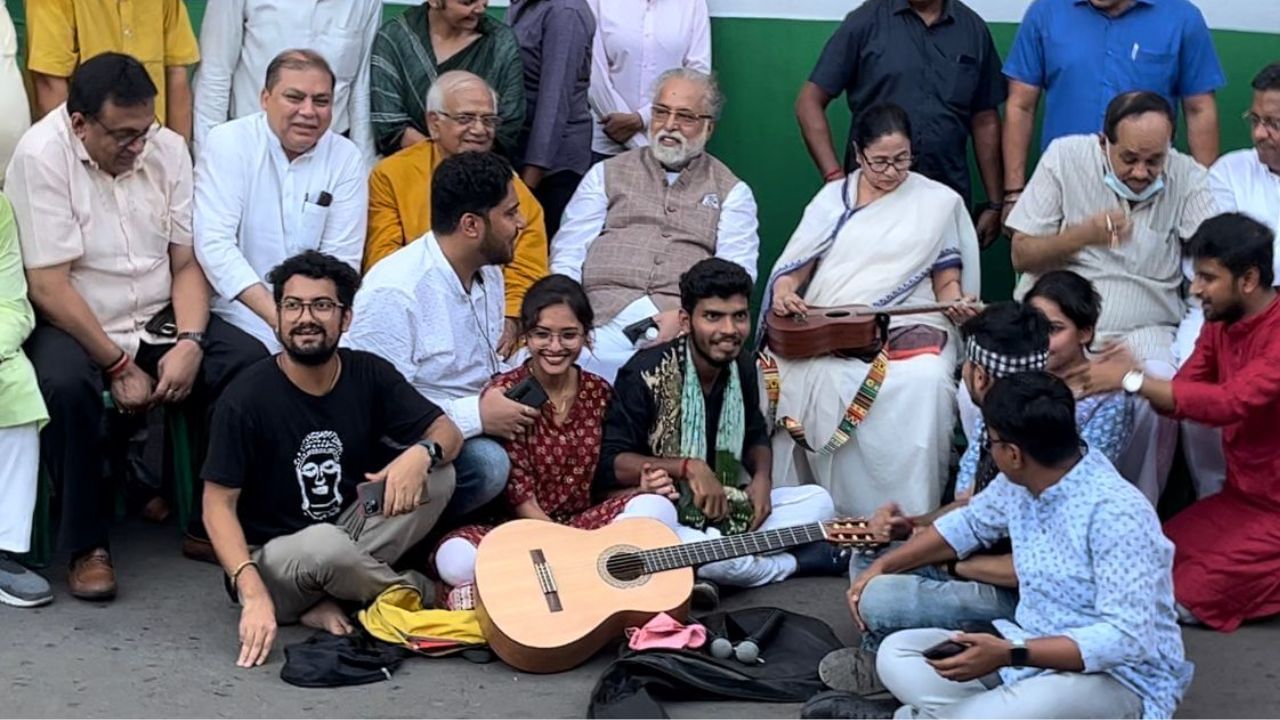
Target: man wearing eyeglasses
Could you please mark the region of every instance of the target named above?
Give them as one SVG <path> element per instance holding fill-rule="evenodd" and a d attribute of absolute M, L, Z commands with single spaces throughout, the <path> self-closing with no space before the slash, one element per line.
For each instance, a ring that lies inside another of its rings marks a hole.
<path fill-rule="evenodd" d="M 285 259 L 311 248 L 330 255 L 358 270 L 365 232 L 367 195 L 364 163 L 354 142 L 331 131 L 335 76 L 327 61 L 314 50 L 296 49 L 282 51 L 269 63 L 260 100 L 263 112 L 226 122 L 209 131 L 195 166 L 195 250 L 214 290 L 213 312 L 257 338 L 271 353 L 281 349 L 276 333 L 276 313 L 265 274 Z"/>
<path fill-rule="evenodd" d="M 126 55 L 105 52 L 83 63 L 71 76 L 67 102 L 38 121 L 19 142 L 7 172 L 6 189 L 14 206 L 32 301 L 41 321 L 26 344 L 51 416 L 42 436 L 44 465 L 62 495 L 62 545 L 71 555 L 69 589 L 78 598 L 101 600 L 115 596 L 116 580 L 107 544 L 111 486 L 102 479 L 103 450 L 99 435 L 106 389 L 115 408 L 129 414 L 140 413 L 155 405 L 211 400 L 237 370 L 265 354 L 257 342 L 210 315 L 207 283 L 192 248 L 192 169 L 184 140 L 173 131 L 159 128 L 155 120 L 156 88 L 142 63 Z"/>
<path fill-rule="evenodd" d="M 462 152 L 487 152 L 493 150 L 498 129 L 501 125 L 497 95 L 484 79 L 467 71 L 457 70 L 441 74 L 427 93 L 426 126 L 431 138 L 411 145 L 380 161 L 369 177 L 368 237 L 365 244 L 363 266 L 366 273 L 378 262 L 425 234 L 431 227 L 432 174 L 443 161 Z M 514 259 L 501 268 L 505 290 L 504 329 L 498 352 L 505 358 L 514 352 L 517 338 L 516 321 L 525 293 L 534 282 L 547 275 L 548 239 L 543 220 L 543 209 L 528 187 L 517 176 L 515 186 L 526 227 L 517 240 Z"/>
<path fill-rule="evenodd" d="M 592 166 L 566 209 L 562 225 L 552 244 L 551 272 L 569 275 L 583 284 L 597 316 L 593 348 L 581 360 L 584 368 L 612 382 L 620 368 L 639 349 L 670 341 L 680 333 L 678 278 L 698 261 L 715 256 L 742 266 L 754 281 L 759 248 L 757 209 L 752 191 L 725 164 L 704 151 L 715 128 L 724 99 L 713 76 L 685 67 L 664 72 L 655 84 L 648 145 L 621 154 Z"/>

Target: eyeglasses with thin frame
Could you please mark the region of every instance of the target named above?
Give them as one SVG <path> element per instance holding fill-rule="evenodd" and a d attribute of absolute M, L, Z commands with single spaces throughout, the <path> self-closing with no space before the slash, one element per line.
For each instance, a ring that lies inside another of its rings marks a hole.
<path fill-rule="evenodd" d="M 984 452 L 990 453 L 993 446 L 996 445 L 1001 445 L 1012 446 L 1014 443 L 1000 439 L 994 439 L 987 433 L 983 433 L 981 441 L 981 447 Z"/>
<path fill-rule="evenodd" d="M 460 125 L 469 127 L 479 122 L 485 129 L 495 129 L 500 126 L 502 121 L 500 116 L 495 114 L 483 114 L 465 113 L 455 114 L 442 111 L 435 111 L 437 114 L 447 118 Z"/>
<path fill-rule="evenodd" d="M 914 156 L 910 155 L 896 157 L 891 159 L 879 158 L 871 159 L 864 153 L 860 153 L 865 167 L 877 173 L 882 173 L 887 172 L 890 167 L 894 168 L 897 172 L 903 172 L 909 170 L 912 166 L 915 160 Z"/>
<path fill-rule="evenodd" d="M 1247 111 L 1241 117 L 1252 130 L 1256 129 L 1260 126 L 1264 127 L 1270 134 L 1280 134 L 1280 119 L 1263 117 L 1256 114 L 1251 111 Z"/>
<path fill-rule="evenodd" d="M 281 300 L 279 308 L 283 316 L 289 319 L 301 318 L 304 309 L 309 310 L 312 316 L 317 320 L 324 321 L 332 318 L 335 312 L 345 305 L 329 298 L 321 298 L 311 301 L 304 301 L 297 298 L 288 297 Z"/>
<path fill-rule="evenodd" d="M 527 333 L 527 341 L 530 346 L 541 347 L 549 347 L 554 339 L 558 339 L 562 346 L 575 347 L 581 344 L 585 338 L 585 333 L 577 329 L 573 329 L 556 332 L 540 327 L 536 327 Z"/>
<path fill-rule="evenodd" d="M 160 128 L 158 121 L 154 121 L 144 130 L 139 132 L 128 129 L 112 128 L 93 115 L 85 115 L 87 120 L 96 124 L 104 130 L 120 148 L 124 148 L 140 140 L 147 142 L 154 138 Z"/>
<path fill-rule="evenodd" d="M 713 115 L 707 114 L 698 114 L 683 110 L 676 110 L 663 105 L 655 104 L 651 106 L 652 119 L 660 125 L 665 125 L 670 118 L 674 117 L 676 124 L 685 129 L 694 129 L 704 122 L 713 119 Z"/>

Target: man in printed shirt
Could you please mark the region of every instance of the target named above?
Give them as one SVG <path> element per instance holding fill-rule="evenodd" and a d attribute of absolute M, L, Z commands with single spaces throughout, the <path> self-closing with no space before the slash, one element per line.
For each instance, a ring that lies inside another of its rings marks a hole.
<path fill-rule="evenodd" d="M 965 507 L 943 516 L 898 549 L 877 560 L 849 590 L 849 605 L 857 619 L 862 591 L 874 577 L 961 558 L 1008 537 L 1012 542 L 1020 599 L 1014 618 L 994 621 L 999 634 L 955 632 L 937 628 L 903 630 L 888 637 L 881 646 L 876 667 L 885 685 L 903 705 L 894 717 L 983 717 L 1170 718 L 1191 679 L 1193 666 L 1185 660 L 1173 602 L 1172 545 L 1162 534 L 1153 508 L 1098 452 L 1083 448 L 1076 425 L 1073 394 L 1064 382 L 1044 372 L 1025 372 L 996 381 L 983 401 L 987 445 L 1001 474 Z M 886 710 L 885 705 L 850 695 L 847 709 L 866 713 Z M 942 659 L 927 659 L 924 654 L 949 639 L 962 649 Z"/>
<path fill-rule="evenodd" d="M 1280 592 L 1275 581 L 1280 569 L 1280 446 L 1274 435 L 1280 423 L 1280 303 L 1273 285 L 1274 237 L 1270 229 L 1249 216 L 1229 212 L 1206 221 L 1193 238 L 1189 251 L 1196 267 L 1191 291 L 1200 299 L 1206 321 L 1192 354 L 1171 382 L 1150 377 L 1123 348 L 1103 355 L 1088 371 L 1087 391 L 1102 392 L 1122 386 L 1148 399 L 1158 411 L 1222 429 L 1227 478 L 1221 492 L 1195 504 L 1169 521 L 1164 530 L 1177 546 L 1174 570 L 1180 618 L 1187 622 L 1201 622 L 1225 633 L 1236 629 L 1243 621 L 1280 614 Z"/>

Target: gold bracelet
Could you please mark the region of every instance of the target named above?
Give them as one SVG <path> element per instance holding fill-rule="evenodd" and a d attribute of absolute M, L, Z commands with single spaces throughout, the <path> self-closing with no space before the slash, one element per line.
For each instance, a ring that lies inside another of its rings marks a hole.
<path fill-rule="evenodd" d="M 237 588 L 238 582 L 238 578 L 247 567 L 252 566 L 260 570 L 258 563 L 254 560 L 250 559 L 240 563 L 230 576 L 231 582 L 233 589 Z"/>

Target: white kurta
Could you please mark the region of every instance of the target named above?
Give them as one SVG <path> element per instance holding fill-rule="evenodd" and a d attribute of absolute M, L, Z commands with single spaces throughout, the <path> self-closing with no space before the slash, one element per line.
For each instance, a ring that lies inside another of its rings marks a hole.
<path fill-rule="evenodd" d="M 894 326 L 925 325 L 946 331 L 949 337 L 942 353 L 892 361 L 873 407 L 848 442 L 833 454 L 812 453 L 799 448 L 785 431 L 774 432 L 774 483 L 815 482 L 830 491 L 839 514 L 868 515 L 885 502 L 898 502 L 908 515 L 926 512 L 938 506 L 945 480 L 955 409 L 956 334 L 945 316 L 935 313 L 895 319 Z M 815 307 L 858 304 L 880 307 L 935 303 L 931 277 L 933 270 L 956 266 L 965 256 L 967 292 L 976 292 L 976 234 L 959 195 L 942 185 L 913 173 L 895 192 L 858 210 L 844 225 L 819 262 L 803 298 Z M 870 370 L 869 362 L 828 356 L 796 361 L 778 360 L 781 388 L 776 417 L 790 416 L 802 422 L 809 444 L 818 449 L 831 437 Z M 828 184 L 812 201 L 777 265 L 774 274 L 811 256 L 831 233 L 846 208 L 843 181 Z M 850 203 L 856 191 L 857 174 L 848 183 Z"/>

